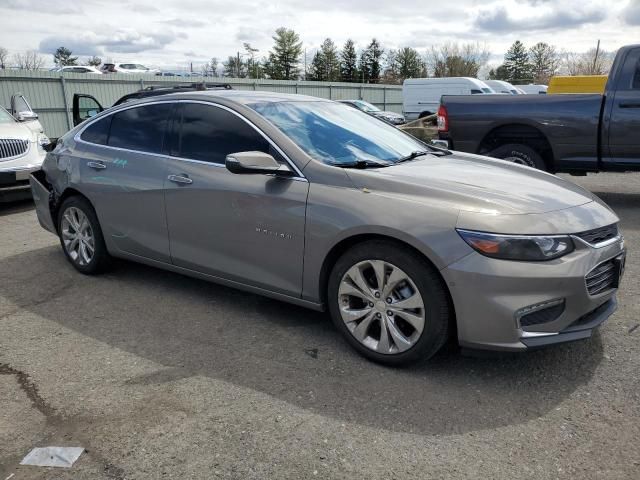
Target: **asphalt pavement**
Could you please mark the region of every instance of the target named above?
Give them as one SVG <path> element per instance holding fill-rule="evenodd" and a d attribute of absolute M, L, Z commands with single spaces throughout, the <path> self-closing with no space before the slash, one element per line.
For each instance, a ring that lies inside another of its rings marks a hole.
<path fill-rule="evenodd" d="M 110 273 L 92 278 L 78 274 L 65 260 L 56 237 L 40 228 L 31 202 L 0 206 L 0 479 L 137 479 L 178 478 L 283 479 L 330 478 L 377 479 L 458 478 L 574 478 L 639 479 L 640 471 L 640 174 L 600 174 L 567 178 L 597 193 L 620 215 L 629 255 L 617 313 L 589 340 L 518 355 L 471 359 L 450 346 L 423 366 L 395 370 L 370 363 L 353 352 L 334 329 L 328 315 L 137 264 L 119 261 Z M 87 450 L 70 470 L 17 465 L 34 446 L 82 446 Z"/>

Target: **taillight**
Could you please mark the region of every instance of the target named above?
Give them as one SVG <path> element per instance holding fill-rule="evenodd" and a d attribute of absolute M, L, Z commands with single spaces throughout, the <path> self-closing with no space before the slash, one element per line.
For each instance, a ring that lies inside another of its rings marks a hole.
<path fill-rule="evenodd" d="M 438 131 L 445 132 L 449 130 L 449 126 L 448 115 L 445 105 L 440 105 L 438 110 L 437 117 L 437 121 Z"/>

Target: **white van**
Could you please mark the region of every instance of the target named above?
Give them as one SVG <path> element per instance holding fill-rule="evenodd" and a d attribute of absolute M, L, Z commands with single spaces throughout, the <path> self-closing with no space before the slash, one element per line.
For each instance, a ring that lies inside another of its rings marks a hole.
<path fill-rule="evenodd" d="M 436 113 L 440 104 L 440 100 L 443 95 L 496 94 L 487 84 L 477 79 L 468 77 L 444 77 L 440 78 L 432 78 L 406 79 L 403 84 L 403 109 L 406 120 L 409 121 Z"/>
<path fill-rule="evenodd" d="M 485 83 L 497 93 L 516 95 L 521 94 L 516 87 L 510 83 L 502 80 L 484 80 L 484 84 Z"/>
<path fill-rule="evenodd" d="M 530 85 L 519 85 L 518 87 L 522 90 L 527 94 L 546 94 L 547 92 L 548 86 L 544 85 L 528 84 Z"/>

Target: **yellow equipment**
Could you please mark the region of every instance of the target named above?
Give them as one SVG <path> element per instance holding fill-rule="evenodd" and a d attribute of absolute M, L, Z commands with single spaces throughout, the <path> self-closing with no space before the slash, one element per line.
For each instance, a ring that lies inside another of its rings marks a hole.
<path fill-rule="evenodd" d="M 555 76 L 550 79 L 547 94 L 559 94 L 582 93 L 594 93 L 603 94 L 608 77 L 605 75 L 586 75 L 582 76 Z"/>

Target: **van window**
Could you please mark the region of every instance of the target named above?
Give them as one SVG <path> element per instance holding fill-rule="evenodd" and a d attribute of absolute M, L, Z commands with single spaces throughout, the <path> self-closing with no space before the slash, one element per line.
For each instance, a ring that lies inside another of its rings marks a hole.
<path fill-rule="evenodd" d="M 160 153 L 162 149 L 163 137 L 167 126 L 169 115 L 174 105 L 168 103 L 162 103 L 135 107 L 113 114 L 108 142 L 109 146 L 151 153 Z"/>
<path fill-rule="evenodd" d="M 471 94 L 482 94 L 483 92 L 481 90 L 477 89 L 471 89 Z"/>

